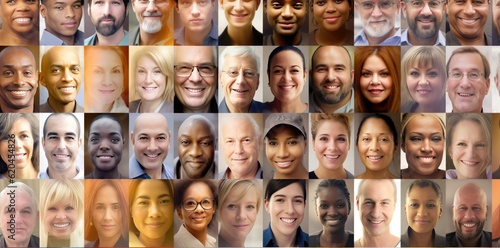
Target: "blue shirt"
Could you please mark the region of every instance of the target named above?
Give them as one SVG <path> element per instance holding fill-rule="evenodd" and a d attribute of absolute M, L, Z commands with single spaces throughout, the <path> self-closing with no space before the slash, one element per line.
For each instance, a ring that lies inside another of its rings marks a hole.
<path fill-rule="evenodd" d="M 308 247 L 309 245 L 309 236 L 307 233 L 303 232 L 300 226 L 297 229 L 296 235 L 295 242 L 294 246 L 299 247 Z M 269 224 L 268 228 L 264 230 L 263 237 L 263 246 L 266 247 L 279 247 L 277 243 L 275 242 L 273 233 L 270 224 Z"/>
<path fill-rule="evenodd" d="M 414 46 L 409 42 L 408 35 L 408 29 L 406 29 L 401 35 L 401 45 L 404 46 Z M 438 31 L 438 37 L 434 45 L 435 46 L 445 46 L 446 44 L 446 39 L 442 32 L 440 31 Z"/>
<path fill-rule="evenodd" d="M 96 45 L 97 39 L 98 41 L 97 33 L 94 33 L 93 35 L 89 37 L 84 40 L 84 45 Z M 125 31 L 125 35 L 124 36 L 118 45 L 121 46 L 128 46 L 129 44 L 129 36 L 128 31 Z"/>
<path fill-rule="evenodd" d="M 263 103 L 258 101 L 252 100 L 248 113 L 262 113 L 263 109 Z M 228 108 L 225 99 L 225 97 L 221 102 L 219 106 L 219 113 L 231 113 Z"/>
<path fill-rule="evenodd" d="M 151 179 L 151 178 L 144 170 L 142 166 L 137 160 L 135 156 L 133 154 L 129 160 L 129 177 L 135 179 Z M 163 164 L 162 165 L 161 179 L 174 179 L 174 175 L 173 168 L 168 167 Z"/>
<path fill-rule="evenodd" d="M 376 45 L 383 46 L 397 46 L 401 45 L 401 31 L 398 27 L 396 31 L 396 32 L 393 36 L 388 38 L 379 44 Z M 355 47 L 356 46 L 368 46 L 370 45 L 367 38 L 365 33 L 362 29 L 356 36 L 354 40 Z"/>
<path fill-rule="evenodd" d="M 42 37 L 40 41 L 40 45 L 69 45 L 63 41 L 59 38 L 46 30 L 44 30 L 42 34 Z M 82 31 L 78 30 L 75 34 L 75 40 L 74 45 L 84 45 L 84 34 Z"/>
<path fill-rule="evenodd" d="M 218 46 L 218 36 L 217 29 L 216 25 L 212 22 L 212 27 L 208 36 L 203 39 L 203 41 L 202 45 Z M 182 27 L 175 31 L 174 36 L 176 45 L 185 45 L 184 36 L 185 38 L 185 28 L 183 25 Z"/>

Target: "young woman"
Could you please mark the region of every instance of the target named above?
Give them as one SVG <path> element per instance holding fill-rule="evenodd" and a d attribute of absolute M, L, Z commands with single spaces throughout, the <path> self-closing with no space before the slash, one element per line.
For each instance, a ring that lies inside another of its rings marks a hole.
<path fill-rule="evenodd" d="M 386 112 L 399 113 L 400 107 L 400 47 L 374 47 L 357 47 L 355 51 L 354 87 L 355 95 L 355 112 L 359 113 Z"/>
<path fill-rule="evenodd" d="M 393 161 L 394 154 L 397 148 L 398 142 L 398 138 L 395 124 L 389 116 L 381 114 L 369 114 L 364 116 L 364 117 L 360 124 L 357 134 L 356 144 L 358 149 L 358 154 L 365 168 L 365 172 L 355 177 L 358 179 L 396 179 L 398 177 L 390 172 L 389 168 Z"/>
<path fill-rule="evenodd" d="M 257 180 L 241 179 L 242 180 L 222 179 L 219 185 L 219 209 L 218 218 L 220 223 L 220 227 L 218 243 L 219 247 L 244 247 L 246 242 L 256 242 L 252 244 L 260 245 L 261 243 L 254 240 L 247 240 L 247 237 L 252 230 L 257 219 L 257 215 L 260 209 L 261 204 L 262 188 Z"/>
<path fill-rule="evenodd" d="M 227 0 L 222 0 L 219 2 L 227 21 L 227 26 L 218 38 L 218 42 L 219 46 L 235 45 L 263 45 L 263 35 L 251 24 L 254 18 L 261 1 L 259 0 L 246 1 L 242 0 L 235 1 Z"/>
<path fill-rule="evenodd" d="M 432 113 L 445 112 L 446 73 L 445 53 L 443 47 L 429 46 L 418 47 L 413 46 L 405 54 L 401 63 L 402 87 L 403 99 L 401 110 L 403 112 Z"/>
<path fill-rule="evenodd" d="M 306 202 L 306 181 L 298 179 L 293 180 L 287 179 L 271 179 L 266 186 L 264 202 L 266 211 L 270 216 L 270 220 L 269 227 L 263 231 L 263 247 L 309 247 L 308 241 L 309 237 L 308 233 L 303 232 L 300 226 L 303 221 Z"/>
<path fill-rule="evenodd" d="M 354 22 L 348 22 L 354 17 L 353 4 L 353 0 L 316 0 L 314 1 L 310 1 L 310 6 L 312 14 L 311 16 L 313 23 L 318 27 L 311 33 L 310 42 L 311 45 L 354 45 Z"/>
<path fill-rule="evenodd" d="M 406 153 L 406 160 L 408 164 L 408 168 L 401 170 L 402 179 L 444 179 L 446 174 L 444 170 L 439 169 L 445 149 L 445 126 L 441 118 L 434 114 L 418 114 L 408 113 L 403 115 L 401 135 L 402 136 L 401 147 L 402 151 Z"/>
<path fill-rule="evenodd" d="M 351 172 L 347 171 L 343 166 L 350 148 L 351 132 L 350 117 L 345 114 L 322 113 L 320 114 L 311 114 L 311 131 L 313 138 L 312 144 L 317 158 L 319 162 L 319 166 L 313 171 L 309 172 L 309 179 L 325 179 L 329 178 L 346 179 L 355 179 Z"/>
<path fill-rule="evenodd" d="M 4 113 L 0 115 L 0 158 L 0 179 L 38 179 L 39 163 L 39 120 L 36 114 L 20 113 Z M 14 169 L 7 167 L 13 159 Z M 14 154 L 15 159 L 11 158 Z"/>
<path fill-rule="evenodd" d="M 304 113 L 308 111 L 308 105 L 302 101 L 301 94 L 306 84 L 307 72 L 304 55 L 299 48 L 291 46 L 279 46 L 273 50 L 269 56 L 267 71 L 269 86 L 274 97 L 273 101 L 264 103 L 264 108 L 263 112 L 284 113 Z"/>

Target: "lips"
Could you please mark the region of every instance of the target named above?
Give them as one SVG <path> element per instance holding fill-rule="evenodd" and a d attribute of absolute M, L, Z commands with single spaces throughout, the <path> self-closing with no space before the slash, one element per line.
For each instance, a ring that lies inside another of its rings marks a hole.
<path fill-rule="evenodd" d="M 65 223 L 53 223 L 52 226 L 56 228 L 66 228 L 70 226 L 72 224 L 69 222 Z"/>
<path fill-rule="evenodd" d="M 155 222 L 151 223 L 145 223 L 145 227 L 146 226 L 150 228 L 159 228 L 164 224 L 161 222 Z"/>
<path fill-rule="evenodd" d="M 329 23 L 333 23 L 337 22 L 340 18 L 338 17 L 325 17 L 324 20 Z"/>
<path fill-rule="evenodd" d="M 418 94 L 423 96 L 428 95 L 433 92 L 431 91 L 433 90 L 416 90 L 416 91 Z"/>
<path fill-rule="evenodd" d="M 67 94 L 71 94 L 75 92 L 76 90 L 76 86 L 66 86 L 62 87 L 58 87 L 58 91 L 59 89 L 62 93 Z"/>
<path fill-rule="evenodd" d="M 152 92 L 158 88 L 159 87 L 142 87 L 142 89 L 146 92 Z"/>
<path fill-rule="evenodd" d="M 372 156 L 367 156 L 367 158 L 370 162 L 375 163 L 380 162 L 382 160 L 383 156 L 376 156 L 370 155 Z"/>
<path fill-rule="evenodd" d="M 197 24 L 202 24 L 203 23 L 203 19 L 198 19 L 197 18 L 189 20 L 190 23 Z"/>
<path fill-rule="evenodd" d="M 284 91 L 289 91 L 294 90 L 295 86 L 296 85 L 278 85 L 278 88 Z"/>
<path fill-rule="evenodd" d="M 147 159 L 151 160 L 155 160 L 159 157 L 161 153 L 152 154 L 148 154 L 144 153 L 144 155 Z"/>
<path fill-rule="evenodd" d="M 463 24 L 468 25 L 474 25 L 479 22 L 479 19 L 481 18 L 468 19 L 462 18 L 458 18 L 458 20 L 460 20 Z"/>
<path fill-rule="evenodd" d="M 198 88 L 188 87 L 184 87 L 185 90 L 188 94 L 188 96 L 196 97 L 200 97 L 203 96 L 204 92 L 206 88 Z"/>
<path fill-rule="evenodd" d="M 417 159 L 421 162 L 425 164 L 435 162 L 433 161 L 437 158 L 434 156 L 417 156 Z"/>
<path fill-rule="evenodd" d="M 368 219 L 368 220 L 371 224 L 378 225 L 382 224 L 384 221 L 385 220 Z"/>
<path fill-rule="evenodd" d="M 373 95 L 379 95 L 385 90 L 383 89 L 368 89 L 368 92 Z"/>
<path fill-rule="evenodd" d="M 325 153 L 324 157 L 328 160 L 332 160 L 334 161 L 339 159 L 341 155 L 326 155 Z"/>
<path fill-rule="evenodd" d="M 243 94 L 248 92 L 250 90 L 242 89 L 232 89 L 232 91 L 238 94 Z"/>
<path fill-rule="evenodd" d="M 14 90 L 6 90 L 15 98 L 23 98 L 27 96 L 28 96 L 32 89 L 16 89 Z"/>
<path fill-rule="evenodd" d="M 323 89 L 325 89 L 325 91 L 330 92 L 336 92 L 340 90 L 341 86 L 342 85 L 323 85 Z"/>
<path fill-rule="evenodd" d="M 456 94 L 460 97 L 471 97 L 475 95 L 472 93 L 458 93 Z"/>
<path fill-rule="evenodd" d="M 77 22 L 65 22 L 67 23 L 63 23 L 62 25 L 68 28 L 73 28 L 77 27 Z"/>
<path fill-rule="evenodd" d="M 294 160 L 290 160 L 292 161 L 279 161 L 281 162 L 275 161 L 276 166 L 283 169 L 286 168 L 290 167 L 292 164 Z"/>
<path fill-rule="evenodd" d="M 464 160 L 460 160 L 461 163 L 467 166 L 474 166 L 479 164 L 481 162 L 477 161 L 472 161 Z"/>
<path fill-rule="evenodd" d="M 99 92 L 101 92 L 103 94 L 111 94 L 115 92 L 115 90 L 99 90 Z"/>
<path fill-rule="evenodd" d="M 28 153 L 22 153 L 18 154 L 14 154 L 15 158 L 15 160 L 21 160 L 25 158 L 27 154 Z"/>
<path fill-rule="evenodd" d="M 34 18 L 28 17 L 16 17 L 18 18 L 14 18 L 13 21 L 14 22 L 21 25 L 27 25 L 32 23 L 32 19 Z"/>
<path fill-rule="evenodd" d="M 294 22 L 278 22 L 278 26 L 284 29 L 291 29 L 295 27 L 296 25 L 296 23 Z"/>
<path fill-rule="evenodd" d="M 297 219 L 298 218 L 285 218 L 283 217 L 279 219 L 286 225 L 293 225 L 294 223 Z"/>

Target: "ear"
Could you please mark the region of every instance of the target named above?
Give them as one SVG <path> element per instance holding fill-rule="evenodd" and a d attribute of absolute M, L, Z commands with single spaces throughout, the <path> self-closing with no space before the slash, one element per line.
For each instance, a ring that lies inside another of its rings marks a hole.
<path fill-rule="evenodd" d="M 182 222 L 183 218 L 182 212 L 181 208 L 178 208 L 177 210 L 176 208 L 177 216 Z"/>
<path fill-rule="evenodd" d="M 46 87 L 46 85 L 44 79 L 43 73 L 38 73 L 38 78 L 39 84 L 40 84 L 45 87 Z"/>
<path fill-rule="evenodd" d="M 312 141 L 313 151 L 315 151 L 315 140 L 313 137 Z"/>
<path fill-rule="evenodd" d="M 263 6 L 264 14 L 267 14 L 267 1 L 265 0 L 263 2 Z"/>
<path fill-rule="evenodd" d="M 359 198 L 360 197 L 356 196 L 356 207 L 359 212 Z"/>
<path fill-rule="evenodd" d="M 135 143 L 135 141 L 134 134 L 132 130 L 130 134 L 130 139 L 132 143 L 133 147 Z"/>
<path fill-rule="evenodd" d="M 401 7 L 403 15 L 405 19 L 407 18 L 406 13 L 406 9 L 407 7 L 405 2 L 403 1 L 401 1 Z"/>
<path fill-rule="evenodd" d="M 178 2 L 175 2 L 175 9 L 178 14 L 180 11 L 178 6 Z"/>
<path fill-rule="evenodd" d="M 401 148 L 404 153 L 406 153 L 406 151 L 405 142 L 403 142 L 405 141 L 401 142 Z"/>
<path fill-rule="evenodd" d="M 167 150 L 170 150 L 170 145 L 171 133 L 172 132 L 168 131 L 167 146 Z"/>
<path fill-rule="evenodd" d="M 219 5 L 223 10 L 224 6 L 223 8 L 224 4 L 223 0 L 219 0 Z"/>
<path fill-rule="evenodd" d="M 88 3 L 88 5 L 87 8 L 88 6 L 87 11 L 88 16 L 91 16 L 91 1 L 93 0 L 90 0 Z"/>
<path fill-rule="evenodd" d="M 494 78 L 494 82 L 498 90 L 499 83 L 498 82 L 498 76 L 495 76 Z"/>
<path fill-rule="evenodd" d="M 484 97 L 485 96 L 488 94 L 490 86 L 490 78 L 487 78 L 486 83 L 486 88 L 484 93 Z"/>
<path fill-rule="evenodd" d="M 269 206 L 269 201 L 266 199 L 264 199 L 264 204 L 266 212 L 270 213 Z"/>
<path fill-rule="evenodd" d="M 40 13 L 44 19 L 45 17 L 46 19 L 46 9 L 45 5 L 41 4 L 40 5 Z"/>
<path fill-rule="evenodd" d="M 261 0 L 260 2 L 260 0 L 256 0 L 257 4 L 256 6 L 257 6 L 255 10 L 259 10 L 258 9 L 260 5 Z"/>
<path fill-rule="evenodd" d="M 81 138 L 79 138 L 78 145 L 79 148 L 82 144 L 83 143 L 83 139 Z"/>

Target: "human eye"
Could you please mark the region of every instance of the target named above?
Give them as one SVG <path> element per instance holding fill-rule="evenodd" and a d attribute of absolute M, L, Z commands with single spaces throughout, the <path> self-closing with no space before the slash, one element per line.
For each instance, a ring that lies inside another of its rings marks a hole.
<path fill-rule="evenodd" d="M 140 76 L 141 75 L 146 74 L 146 71 L 143 69 L 138 69 L 137 72 Z"/>
<path fill-rule="evenodd" d="M 96 144 L 100 141 L 99 140 L 97 137 L 91 137 L 90 140 L 91 143 Z"/>
<path fill-rule="evenodd" d="M 315 71 L 318 73 L 324 73 L 328 71 L 327 67 L 325 66 L 318 66 Z"/>
<path fill-rule="evenodd" d="M 112 73 L 116 74 L 120 74 L 123 72 L 119 69 L 114 69 L 112 72 Z"/>
<path fill-rule="evenodd" d="M 345 1 L 343 0 L 334 0 L 334 3 L 337 4 L 341 4 Z"/>
<path fill-rule="evenodd" d="M 438 72 L 434 71 L 431 71 L 426 75 L 430 78 L 436 78 L 438 76 Z"/>
<path fill-rule="evenodd" d="M 94 68 L 96 69 L 92 70 L 92 73 L 95 74 L 99 74 L 103 73 L 103 70 L 99 68 Z"/>
<path fill-rule="evenodd" d="M 228 203 L 227 208 L 232 210 L 237 208 L 238 207 L 234 204 L 229 204 Z"/>
<path fill-rule="evenodd" d="M 72 6 L 74 9 L 79 9 L 83 6 L 79 3 L 75 4 Z"/>
<path fill-rule="evenodd" d="M 420 75 L 421 74 L 417 71 L 415 70 L 411 70 L 413 71 L 410 71 L 410 76 L 414 78 L 418 78 Z"/>
<path fill-rule="evenodd" d="M 431 141 L 432 139 L 432 141 L 437 143 L 442 141 L 442 137 L 438 136 L 433 136 L 435 137 L 432 137 Z"/>
<path fill-rule="evenodd" d="M 413 7 L 421 7 L 423 4 L 423 2 L 421 1 L 412 1 L 411 4 Z"/>
<path fill-rule="evenodd" d="M 467 145 L 467 144 L 463 142 L 459 142 L 458 144 L 457 142 L 457 146 L 466 147 Z"/>
<path fill-rule="evenodd" d="M 71 67 L 73 68 L 71 69 L 73 73 L 79 73 L 80 71 L 80 67 L 78 66 L 73 66 L 75 67 Z"/>
<path fill-rule="evenodd" d="M 103 1 L 96 1 L 92 4 L 96 4 L 99 5 L 103 3 Z"/>
<path fill-rule="evenodd" d="M 291 73 L 293 74 L 297 74 L 300 73 L 300 69 L 296 68 L 292 68 L 294 69 L 291 69 Z"/>
<path fill-rule="evenodd" d="M 361 3 L 361 6 L 365 9 L 372 9 L 374 8 L 374 4 L 371 2 L 365 2 Z"/>
<path fill-rule="evenodd" d="M 245 71 L 244 73 L 244 77 L 249 78 L 254 78 L 256 74 L 255 72 L 251 71 Z"/>
<path fill-rule="evenodd" d="M 361 75 L 363 77 L 368 78 L 366 77 L 371 77 L 372 75 L 372 73 L 368 71 L 363 71 Z"/>
<path fill-rule="evenodd" d="M 298 140 L 294 139 L 287 142 L 289 143 L 287 144 L 292 145 L 297 145 L 299 143 Z"/>
<path fill-rule="evenodd" d="M 112 206 L 112 209 L 115 210 L 119 210 L 120 208 L 120 206 L 116 204 Z"/>
<path fill-rule="evenodd" d="M 461 5 L 465 4 L 465 0 L 455 0 L 454 2 L 456 3 L 454 4 Z"/>
<path fill-rule="evenodd" d="M 257 207 L 254 205 L 247 205 L 246 208 L 249 209 L 254 209 Z"/>
<path fill-rule="evenodd" d="M 478 80 L 480 77 L 480 73 L 478 72 L 470 72 L 468 75 L 471 80 Z"/>
<path fill-rule="evenodd" d="M 374 205 L 374 202 L 370 201 L 368 201 L 364 202 L 365 207 L 366 206 L 369 206 L 370 207 Z"/>
<path fill-rule="evenodd" d="M 66 206 L 65 209 L 66 211 L 70 211 L 74 210 L 74 207 L 72 206 Z"/>
<path fill-rule="evenodd" d="M 167 139 L 166 138 L 165 136 L 164 136 L 160 136 L 155 139 L 162 141 Z"/>
<path fill-rule="evenodd" d="M 480 143 L 476 144 L 476 147 L 483 148 L 487 147 L 485 146 L 487 145 L 483 143 Z"/>
<path fill-rule="evenodd" d="M 450 77 L 454 79 L 458 79 L 462 78 L 462 74 L 463 75 L 461 72 L 457 71 L 453 71 L 450 73 Z"/>
<path fill-rule="evenodd" d="M 329 140 L 328 137 L 322 136 L 324 137 L 320 137 L 319 140 L 322 141 L 327 142 Z"/>
<path fill-rule="evenodd" d="M 338 136 L 337 141 L 341 142 L 345 142 L 348 140 L 344 137 L 339 137 Z"/>
<path fill-rule="evenodd" d="M 53 135 L 52 136 L 48 136 L 48 139 L 51 140 L 56 140 L 60 137 Z"/>
<path fill-rule="evenodd" d="M 31 215 L 31 211 L 26 209 L 24 210 L 23 211 L 22 209 L 21 214 L 26 215 Z"/>
<path fill-rule="evenodd" d="M 317 0 L 315 4 L 319 6 L 321 6 L 325 5 L 325 1 L 321 0 L 318 1 Z"/>
<path fill-rule="evenodd" d="M 191 1 L 183 1 L 182 4 L 184 7 L 187 7 L 191 6 L 192 2 L 191 4 Z M 146 1 L 144 2 L 149 2 L 147 1 Z"/>
<path fill-rule="evenodd" d="M 304 7 L 304 3 L 300 2 L 297 2 L 292 6 L 296 9 L 300 9 Z"/>
<path fill-rule="evenodd" d="M 268 141 L 268 145 L 271 146 L 277 146 L 278 144 L 278 142 L 274 141 Z"/>
<path fill-rule="evenodd" d="M 362 141 L 367 142 L 369 142 L 371 139 L 372 138 L 366 137 L 362 137 Z"/>
<path fill-rule="evenodd" d="M 198 66 L 198 68 L 200 71 L 200 72 L 208 74 L 211 74 L 212 73 L 214 68 L 212 66 L 206 65 L 200 65 L 202 66 Z"/>
<path fill-rule="evenodd" d="M 65 139 L 71 141 L 75 140 L 75 137 L 71 136 L 67 136 L 66 138 L 65 136 Z"/>
<path fill-rule="evenodd" d="M 162 199 L 162 201 L 161 199 L 159 203 L 163 205 L 168 204 L 170 203 L 170 199 Z"/>
<path fill-rule="evenodd" d="M 340 72 L 345 71 L 345 68 L 343 67 L 335 67 L 335 71 Z"/>
<path fill-rule="evenodd" d="M 64 7 L 60 5 L 57 5 L 53 7 L 57 10 L 63 10 L 64 8 Z"/>
<path fill-rule="evenodd" d="M 212 141 L 210 140 L 207 140 L 200 142 L 200 145 L 206 147 L 210 146 L 212 143 Z"/>
<path fill-rule="evenodd" d="M 237 77 L 239 74 L 240 73 L 236 70 L 228 70 L 227 73 L 230 77 Z"/>
<path fill-rule="evenodd" d="M 149 137 L 147 136 L 140 136 L 139 139 L 140 140 L 142 141 L 149 140 Z"/>
<path fill-rule="evenodd" d="M 417 203 L 412 203 L 408 205 L 412 208 L 418 208 L 419 206 L 419 204 Z"/>
<path fill-rule="evenodd" d="M 112 143 L 116 144 L 120 142 L 121 140 L 121 138 L 112 138 L 111 141 Z"/>
<path fill-rule="evenodd" d="M 284 73 L 283 69 L 274 69 L 273 72 L 275 74 L 280 75 Z"/>
<path fill-rule="evenodd" d="M 384 9 L 390 8 L 392 6 L 392 2 L 386 1 L 388 2 L 381 2 L 380 7 Z"/>
<path fill-rule="evenodd" d="M 159 68 L 155 68 L 153 71 L 154 74 L 162 74 L 162 72 Z"/>
<path fill-rule="evenodd" d="M 101 205 L 98 205 L 96 208 L 96 210 L 101 210 L 105 208 Z"/>
<path fill-rule="evenodd" d="M 186 146 L 190 145 L 190 142 L 187 140 L 181 140 L 180 143 L 182 146 Z"/>
<path fill-rule="evenodd" d="M 8 71 L 4 71 L 3 74 L 5 77 L 10 77 L 14 75 L 14 72 L 9 70 Z"/>
<path fill-rule="evenodd" d="M 31 77 L 33 74 L 33 72 L 31 71 L 25 71 L 24 74 L 26 77 Z"/>
<path fill-rule="evenodd" d="M 386 77 L 390 76 L 389 72 L 387 71 L 383 71 L 382 73 L 381 71 L 379 75 L 382 77 Z"/>
<path fill-rule="evenodd" d="M 50 207 L 46 210 L 51 211 L 55 211 L 58 209 L 54 207 Z"/>
<path fill-rule="evenodd" d="M 410 141 L 417 142 L 417 141 L 421 141 L 422 140 L 421 137 L 417 136 L 412 136 L 408 139 L 410 139 Z"/>
<path fill-rule="evenodd" d="M 280 203 L 284 203 L 285 201 L 285 199 L 283 198 L 275 198 L 275 202 Z"/>
<path fill-rule="evenodd" d="M 299 204 L 303 204 L 304 200 L 301 198 L 296 198 L 294 201 L 294 202 Z"/>
<path fill-rule="evenodd" d="M 144 200 L 140 200 L 142 201 L 137 202 L 137 205 L 141 206 L 145 206 L 149 205 L 149 202 Z"/>
<path fill-rule="evenodd" d="M 29 135 L 25 134 L 21 134 L 20 137 L 24 139 L 30 138 L 29 137 Z"/>
<path fill-rule="evenodd" d="M 56 74 L 57 74 L 61 73 L 61 69 L 56 67 L 55 67 L 51 69 L 51 73 Z"/>
<path fill-rule="evenodd" d="M 432 209 L 436 207 L 436 204 L 432 203 L 428 203 L 427 205 L 427 209 L 428 208 Z"/>
<path fill-rule="evenodd" d="M 472 2 L 476 5 L 483 5 L 484 3 L 484 1 L 477 0 Z"/>
<path fill-rule="evenodd" d="M 383 143 L 391 141 L 389 137 L 380 137 L 379 141 L 381 142 L 385 142 Z"/>
<path fill-rule="evenodd" d="M 441 4 L 440 3 L 439 1 L 430 1 L 429 4 L 430 7 L 433 8 L 437 7 Z"/>

